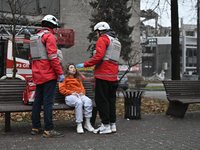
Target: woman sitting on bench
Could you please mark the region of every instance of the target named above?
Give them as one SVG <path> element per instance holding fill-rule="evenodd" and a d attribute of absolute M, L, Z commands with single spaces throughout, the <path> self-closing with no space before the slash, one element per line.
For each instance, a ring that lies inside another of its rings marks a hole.
<path fill-rule="evenodd" d="M 92 104 L 92 100 L 86 96 L 85 95 L 85 90 L 82 84 L 81 77 L 81 75 L 73 63 L 71 63 L 66 66 L 65 74 L 65 78 L 64 82 L 60 83 L 59 84 L 59 92 L 65 96 L 65 103 L 70 106 L 73 107 L 75 107 L 76 118 L 77 126 L 77 133 L 84 133 L 83 126 L 82 128 L 83 116 L 83 112 L 82 114 L 83 107 L 84 105 L 84 115 L 86 119 L 86 124 L 85 122 L 84 128 L 91 132 L 95 129 L 91 126 L 90 119 L 92 116 L 92 111 L 93 107 Z"/>

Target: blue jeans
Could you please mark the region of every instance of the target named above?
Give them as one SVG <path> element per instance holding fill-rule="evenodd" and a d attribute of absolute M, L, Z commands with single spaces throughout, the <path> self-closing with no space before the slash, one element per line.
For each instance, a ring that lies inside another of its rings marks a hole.
<path fill-rule="evenodd" d="M 43 128 L 47 131 L 53 130 L 54 128 L 52 120 L 52 114 L 54 101 L 55 95 L 56 86 L 57 80 L 55 79 L 46 82 L 42 84 L 36 85 L 36 96 L 33 104 L 32 111 L 32 124 L 33 128 L 37 129 L 41 127 L 41 119 L 40 115 L 41 109 L 42 104 L 43 104 L 44 122 L 45 128 Z"/>

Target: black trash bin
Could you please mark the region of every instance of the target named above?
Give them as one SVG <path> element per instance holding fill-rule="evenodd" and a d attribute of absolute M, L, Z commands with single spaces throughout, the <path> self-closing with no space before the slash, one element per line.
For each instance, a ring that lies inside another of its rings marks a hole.
<path fill-rule="evenodd" d="M 144 91 L 137 91 L 129 90 L 127 91 L 123 91 L 123 94 L 125 99 L 125 103 L 124 107 L 125 109 L 125 113 L 124 118 L 127 119 L 127 118 L 130 119 L 141 119 L 141 99 L 144 94 Z"/>

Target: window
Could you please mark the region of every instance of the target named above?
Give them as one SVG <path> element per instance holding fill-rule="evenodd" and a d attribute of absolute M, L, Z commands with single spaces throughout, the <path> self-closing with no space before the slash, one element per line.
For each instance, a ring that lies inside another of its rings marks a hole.
<path fill-rule="evenodd" d="M 152 68 L 153 64 L 151 61 L 147 61 L 143 62 L 143 67 L 148 69 L 151 68 Z"/>
<path fill-rule="evenodd" d="M 15 53 L 17 58 L 20 58 L 28 60 L 28 59 L 30 52 L 30 44 L 28 43 L 23 43 L 23 41 L 17 41 L 16 44 L 16 53 Z"/>
<path fill-rule="evenodd" d="M 155 53 L 156 51 L 156 47 L 152 46 L 148 46 L 150 47 L 145 47 L 145 51 L 142 52 L 144 53 Z"/>
<path fill-rule="evenodd" d="M 196 67 L 197 59 L 197 50 L 193 48 L 187 48 L 186 53 L 186 67 Z"/>
<path fill-rule="evenodd" d="M 186 31 L 186 36 L 194 36 L 194 31 Z"/>

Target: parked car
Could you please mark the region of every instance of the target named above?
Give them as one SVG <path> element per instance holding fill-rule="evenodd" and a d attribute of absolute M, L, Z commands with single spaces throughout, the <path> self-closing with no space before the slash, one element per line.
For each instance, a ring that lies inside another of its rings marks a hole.
<path fill-rule="evenodd" d="M 118 84 L 119 85 L 118 88 L 120 88 L 124 90 L 126 90 L 130 87 L 129 86 L 128 78 L 125 74 L 124 77 L 123 74 L 119 73 L 118 76 L 118 82 L 123 75 L 123 77 L 121 80 Z"/>

